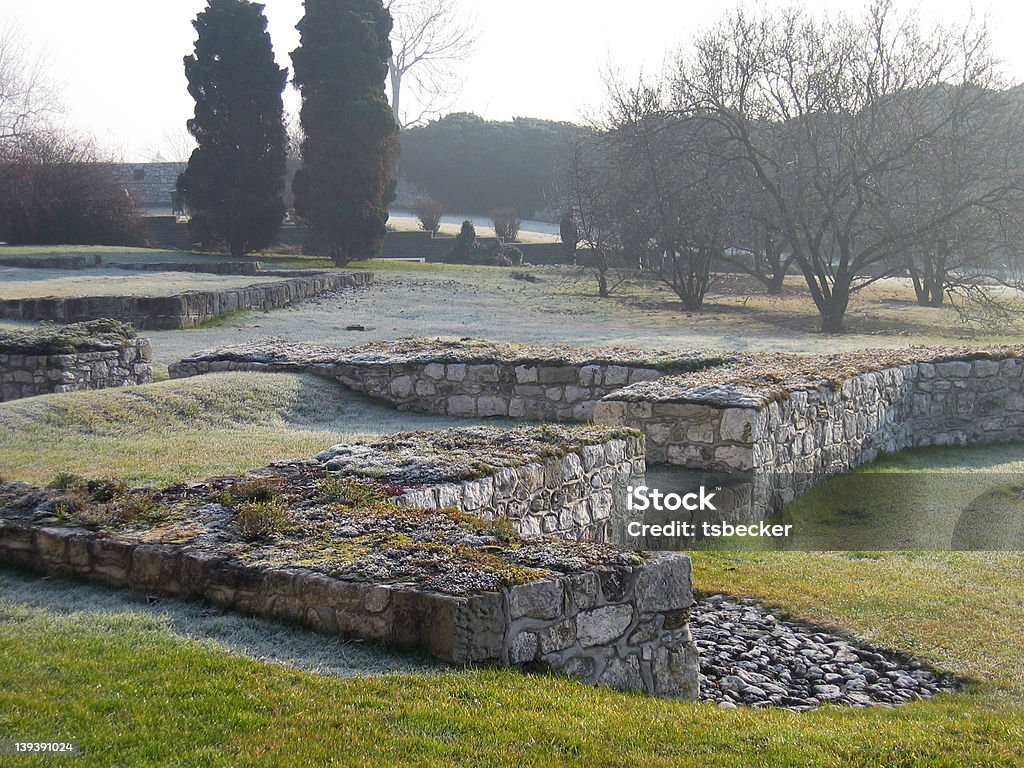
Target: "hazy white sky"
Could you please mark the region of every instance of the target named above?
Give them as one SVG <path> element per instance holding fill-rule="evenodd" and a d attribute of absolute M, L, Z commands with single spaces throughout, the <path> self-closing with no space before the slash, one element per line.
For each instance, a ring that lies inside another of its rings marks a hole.
<path fill-rule="evenodd" d="M 668 54 L 737 3 L 731 0 L 465 0 L 463 8 L 477 17 L 481 32 L 476 52 L 464 67 L 461 91 L 454 108 L 499 120 L 523 115 L 577 121 L 603 98 L 601 71 L 610 61 L 627 73 L 656 70 Z M 16 19 L 33 45 L 47 50 L 55 79 L 63 85 L 68 123 L 89 130 L 130 159 L 148 160 L 152 149 L 161 146 L 167 133 L 177 132 L 193 111 L 183 76 L 182 58 L 190 52 L 194 34 L 191 22 L 206 0 L 1 0 L 0 24 Z M 973 8 L 989 17 L 997 50 L 1012 78 L 1024 81 L 1024 5 L 1018 2 L 979 0 Z M 295 25 L 302 14 L 302 0 L 264 0 L 277 57 L 281 66 L 291 66 L 288 55 L 299 43 Z M 923 17 L 964 19 L 972 6 L 955 0 L 897 0 L 898 7 L 918 9 Z M 864 6 L 860 0 L 811 0 L 814 8 L 857 10 Z M 790 5 L 778 0 L 763 0 L 765 5 Z"/>

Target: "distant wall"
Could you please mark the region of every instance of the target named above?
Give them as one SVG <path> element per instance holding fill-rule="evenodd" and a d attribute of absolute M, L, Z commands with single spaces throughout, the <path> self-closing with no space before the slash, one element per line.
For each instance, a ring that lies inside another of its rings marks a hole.
<path fill-rule="evenodd" d="M 115 175 L 140 206 L 145 207 L 150 206 L 171 207 L 172 196 L 175 191 L 178 177 L 187 168 L 187 163 L 179 162 L 163 162 L 159 163 L 124 163 L 112 165 Z"/>
<path fill-rule="evenodd" d="M 269 310 L 286 306 L 326 293 L 365 287 L 372 283 L 372 272 L 321 273 L 278 282 L 258 284 L 243 288 L 208 291 L 191 291 L 169 296 L 95 296 L 62 298 L 54 297 L 0 300 L 0 317 L 22 320 L 42 320 L 61 323 L 70 323 L 103 318 L 110 318 L 132 323 L 137 329 L 168 330 L 192 327 L 211 319 L 238 310 Z"/>
<path fill-rule="evenodd" d="M 581 366 L 542 362 L 468 362 L 464 363 L 363 361 L 304 359 L 300 357 L 268 363 L 262 360 L 258 351 L 226 350 L 224 354 L 202 353 L 174 364 L 170 368 L 172 377 L 178 378 L 223 371 L 302 370 L 332 378 L 352 389 L 391 403 L 400 409 L 465 417 L 501 416 L 548 421 L 589 421 L 602 397 L 628 384 L 658 378 L 664 372 L 651 368 L 603 363 Z"/>
<path fill-rule="evenodd" d="M 55 355 L 0 354 L 0 402 L 44 394 L 108 388 L 150 383 L 152 379 L 151 350 L 149 340 L 140 339 L 122 349 Z"/>

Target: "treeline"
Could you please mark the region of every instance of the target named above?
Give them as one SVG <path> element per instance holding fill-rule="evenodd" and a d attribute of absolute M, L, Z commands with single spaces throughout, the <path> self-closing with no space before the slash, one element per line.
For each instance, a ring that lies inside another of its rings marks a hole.
<path fill-rule="evenodd" d="M 945 296 L 958 296 L 994 312 L 1000 311 L 999 285 L 1020 286 L 1024 224 L 1024 104 L 1020 91 L 1004 89 L 983 26 L 923 30 L 913 17 L 898 17 L 888 0 L 879 0 L 860 17 L 821 18 L 799 9 L 754 16 L 737 10 L 696 40 L 691 48 L 656 81 L 612 88 L 609 113 L 601 130 L 575 147 L 567 185 L 578 220 L 580 240 L 604 283 L 609 266 L 625 261 L 668 284 L 690 311 L 699 311 L 716 272 L 742 269 L 777 293 L 788 271 L 799 272 L 819 313 L 823 332 L 841 332 L 851 297 L 884 275 L 911 275 L 921 305 L 938 306 Z"/>
<path fill-rule="evenodd" d="M 570 162 L 573 144 L 587 134 L 589 130 L 576 124 L 528 118 L 516 118 L 511 121 L 489 121 L 473 114 L 454 113 L 425 125 L 401 132 L 402 154 L 399 173 L 409 182 L 444 204 L 447 210 L 465 214 L 487 215 L 495 208 L 513 208 L 525 217 L 533 217 L 553 205 L 557 197 L 557 186 Z"/>

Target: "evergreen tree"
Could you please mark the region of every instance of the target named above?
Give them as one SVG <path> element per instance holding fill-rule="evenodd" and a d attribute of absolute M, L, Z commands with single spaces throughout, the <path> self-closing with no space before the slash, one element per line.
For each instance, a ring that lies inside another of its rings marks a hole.
<path fill-rule="evenodd" d="M 243 0 L 208 0 L 208 6 L 192 22 L 198 34 L 194 54 L 184 59 L 189 92 L 196 102 L 195 115 L 187 124 L 198 145 L 177 185 L 191 214 L 190 229 L 193 239 L 207 247 L 227 247 L 235 257 L 267 247 L 274 241 L 286 211 L 283 200 L 287 139 L 283 116 L 282 93 L 287 82 L 288 70 L 277 67 L 262 5 Z"/>
<path fill-rule="evenodd" d="M 312 225 L 316 240 L 338 265 L 379 255 L 386 230 L 389 203 L 394 199 L 395 171 L 398 155 L 398 128 L 385 94 L 385 80 L 390 52 L 391 16 L 379 0 L 305 0 L 305 16 L 299 24 L 301 44 L 292 55 L 295 82 L 302 91 L 301 123 L 306 137 L 302 148 L 303 166 L 293 183 L 296 213 Z"/>

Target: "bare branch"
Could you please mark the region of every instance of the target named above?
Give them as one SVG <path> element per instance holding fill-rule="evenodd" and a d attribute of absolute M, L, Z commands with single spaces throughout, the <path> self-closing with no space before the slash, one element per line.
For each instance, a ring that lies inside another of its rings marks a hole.
<path fill-rule="evenodd" d="M 385 4 L 395 20 L 391 40 L 393 52 L 389 65 L 389 78 L 393 110 L 401 125 L 407 127 L 418 124 L 450 107 L 458 94 L 457 65 L 473 53 L 478 37 L 476 17 L 462 16 L 457 0 L 389 0 Z M 403 103 L 407 86 L 418 108 L 413 111 L 405 110 Z"/>

